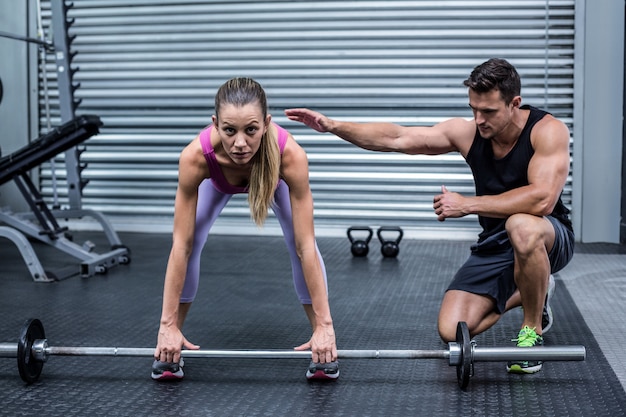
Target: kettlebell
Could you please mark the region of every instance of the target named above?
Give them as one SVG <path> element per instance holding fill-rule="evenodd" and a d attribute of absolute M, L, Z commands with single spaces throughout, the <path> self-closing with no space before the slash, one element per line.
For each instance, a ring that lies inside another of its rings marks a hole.
<path fill-rule="evenodd" d="M 358 257 L 364 257 L 368 255 L 369 249 L 369 243 L 373 235 L 373 232 L 371 228 L 367 226 L 352 226 L 347 229 L 347 235 L 351 244 L 351 252 L 353 256 Z M 367 232 L 368 236 L 364 239 L 356 239 L 353 235 L 354 231 L 363 232 Z"/>
<path fill-rule="evenodd" d="M 399 244 L 403 236 L 403 232 L 401 228 L 397 226 L 381 226 L 377 231 L 377 235 L 381 244 L 381 252 L 384 258 L 394 258 L 398 255 L 399 251 Z M 387 233 L 393 232 L 398 236 L 393 240 L 385 240 L 382 235 L 383 233 Z"/>

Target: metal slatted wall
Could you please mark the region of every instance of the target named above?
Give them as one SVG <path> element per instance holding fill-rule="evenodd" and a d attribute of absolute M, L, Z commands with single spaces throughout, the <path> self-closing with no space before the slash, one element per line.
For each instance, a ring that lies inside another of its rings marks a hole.
<path fill-rule="evenodd" d="M 115 224 L 118 218 L 156 230 L 170 229 L 177 178 L 177 159 L 180 151 L 211 118 L 214 92 L 228 77 L 253 76 L 266 88 L 274 121 L 287 127 L 308 152 L 318 234 L 344 233 L 349 225 L 399 225 L 410 236 L 474 237 L 479 226 L 474 216 L 438 223 L 432 211 L 432 198 L 444 183 L 450 190 L 473 195 L 471 173 L 458 153 L 435 157 L 366 152 L 331 135 L 322 135 L 285 119 L 283 108 L 306 106 L 323 112 L 331 117 L 359 121 L 388 121 L 409 125 L 430 125 L 449 117 L 471 117 L 463 81 L 474 66 L 493 56 L 504 57 L 518 67 L 522 77 L 524 102 L 548 109 L 571 126 L 573 121 L 574 0 L 390 1 L 252 1 L 76 0 L 67 15 L 75 20 L 70 30 L 77 71 L 73 79 L 80 84 L 75 97 L 82 100 L 76 114 L 98 114 L 105 124 L 100 134 L 88 141 L 80 160 L 88 164 L 82 175 L 90 181 L 83 193 L 83 207 L 103 211 Z M 234 233 L 255 233 L 244 196 L 234 197 L 216 225 Z M 48 67 L 53 126 L 59 122 L 54 62 L 50 56 Z M 67 202 L 61 155 L 55 164 L 59 203 Z M 53 199 L 51 166 L 42 168 L 42 190 L 47 199 Z M 571 204 L 571 179 L 563 196 L 567 205 Z M 270 217 L 265 229 L 280 231 L 274 218 Z M 49 25 L 49 5 L 43 2 L 43 17 Z M 47 125 L 43 110 L 40 125 Z"/>

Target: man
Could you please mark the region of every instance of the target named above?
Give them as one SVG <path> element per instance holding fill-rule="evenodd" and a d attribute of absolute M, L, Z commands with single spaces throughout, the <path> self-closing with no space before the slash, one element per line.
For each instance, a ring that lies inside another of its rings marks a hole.
<path fill-rule="evenodd" d="M 434 196 L 433 207 L 439 221 L 476 214 L 483 229 L 466 263 L 460 268 L 447 290 L 441 304 L 438 321 L 439 333 L 444 342 L 455 340 L 457 322 L 467 322 L 471 335 L 477 335 L 494 325 L 505 311 L 521 305 L 523 309 L 523 318 L 516 342 L 519 347 L 542 346 L 544 328 L 551 326 L 548 291 L 554 287 L 551 275 L 564 267 L 573 255 L 574 237 L 567 210 L 560 198 L 569 170 L 569 131 L 566 125 L 549 114 L 532 106 L 522 105 L 520 78 L 515 68 L 504 59 L 490 59 L 474 69 L 464 85 L 468 87 L 469 105 L 475 117 L 471 120 L 453 118 L 429 127 L 405 127 L 390 123 L 357 123 L 338 121 L 308 109 L 289 109 L 284 112 L 289 119 L 300 122 L 320 132 L 329 132 L 362 148 L 375 151 L 435 155 L 458 151 L 465 159 L 473 173 L 476 190 L 476 196 L 464 196 L 442 187 L 441 194 Z M 533 373 L 541 370 L 542 361 L 523 361 L 507 364 L 508 372 Z"/>

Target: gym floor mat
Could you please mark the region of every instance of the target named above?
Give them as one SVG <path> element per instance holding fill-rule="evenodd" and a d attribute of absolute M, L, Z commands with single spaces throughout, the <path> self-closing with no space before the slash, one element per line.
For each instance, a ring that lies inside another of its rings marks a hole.
<path fill-rule="evenodd" d="M 150 379 L 151 358 L 50 357 L 38 382 L 26 386 L 20 378 L 15 359 L 1 358 L 2 415 L 65 416 L 74 415 L 139 416 L 150 415 L 205 416 L 373 416 L 464 415 L 507 416 L 528 415 L 617 416 L 626 414 L 626 394 L 563 283 L 557 275 L 557 288 L 553 303 L 555 324 L 545 338 L 547 345 L 586 345 L 587 359 L 583 362 L 546 362 L 538 375 L 507 375 L 504 362 L 477 362 L 467 392 L 458 389 L 455 367 L 449 367 L 446 360 L 390 360 L 348 359 L 341 361 L 341 376 L 337 382 L 308 382 L 304 376 L 309 361 L 298 359 L 186 359 L 184 381 L 158 384 Z M 55 283 L 33 283 L 17 249 L 7 240 L 0 241 L 0 315 L 0 342 L 16 342 L 25 319 L 40 318 L 51 346 L 154 347 L 160 315 L 164 273 L 172 236 L 163 234 L 119 233 L 122 240 L 131 250 L 131 263 L 90 278 L 75 277 Z M 449 280 L 469 253 L 470 242 L 403 240 L 397 258 L 383 258 L 374 242 L 367 258 L 353 258 L 347 238 L 317 238 L 328 274 L 331 307 L 339 349 L 447 349 L 436 333 L 438 307 Z M 293 290 L 289 260 L 282 237 L 210 235 L 205 249 L 199 291 L 184 328 L 185 337 L 205 349 L 288 349 L 306 342 L 310 336 L 309 324 Z M 479 346 L 512 346 L 521 317 L 520 309 L 506 313 L 498 324 L 475 339 Z M 68 264 L 52 248 L 34 244 L 43 264 Z"/>

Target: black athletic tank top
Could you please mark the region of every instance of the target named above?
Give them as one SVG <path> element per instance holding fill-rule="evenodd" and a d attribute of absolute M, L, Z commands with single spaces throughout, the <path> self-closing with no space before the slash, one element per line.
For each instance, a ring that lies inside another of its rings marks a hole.
<path fill-rule="evenodd" d="M 476 193 L 477 196 L 488 195 L 496 195 L 528 184 L 527 171 L 530 160 L 534 153 L 530 138 L 531 131 L 535 124 L 549 113 L 531 106 L 525 105 L 520 108 L 530 110 L 530 114 L 517 142 L 507 155 L 500 159 L 494 158 L 491 142 L 481 137 L 477 128 L 473 143 L 467 155 L 466 160 L 472 171 L 474 177 Z M 479 236 L 478 243 L 504 230 L 506 219 L 479 216 L 479 222 L 483 229 Z M 559 198 L 551 215 L 569 228 L 572 228 L 568 210 Z"/>

